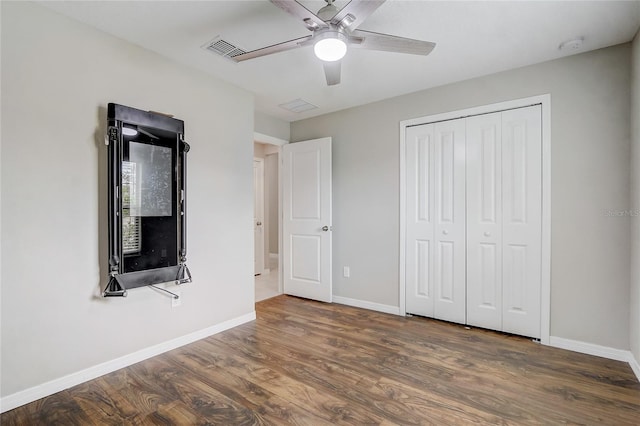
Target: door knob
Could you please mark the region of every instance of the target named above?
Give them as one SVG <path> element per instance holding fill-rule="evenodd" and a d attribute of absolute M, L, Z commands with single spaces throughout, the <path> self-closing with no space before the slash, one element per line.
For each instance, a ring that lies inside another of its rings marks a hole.
<path fill-rule="evenodd" d="M 489 237 L 491 234 L 490 232 L 486 231 L 485 230 L 484 235 L 485 237 Z"/>
<path fill-rule="evenodd" d="M 325 232 L 329 231 L 329 227 L 325 225 L 326 226 L 324 226 L 320 229 Z"/>
<path fill-rule="evenodd" d="M 441 232 L 445 235 L 448 235 L 449 233 L 449 231 L 448 230 L 444 230 Z"/>
<path fill-rule="evenodd" d="M 257 226 L 261 226 L 262 225 L 262 221 L 261 223 L 260 221 L 256 223 Z"/>

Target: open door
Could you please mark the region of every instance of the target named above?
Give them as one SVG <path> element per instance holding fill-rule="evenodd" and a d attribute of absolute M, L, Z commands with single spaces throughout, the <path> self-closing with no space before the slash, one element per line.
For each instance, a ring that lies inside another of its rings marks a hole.
<path fill-rule="evenodd" d="M 283 146 L 282 172 L 283 222 L 283 239 L 282 244 L 284 293 L 292 295 L 325 302 L 332 302 L 332 243 L 331 144 L 331 137 L 294 143 Z"/>

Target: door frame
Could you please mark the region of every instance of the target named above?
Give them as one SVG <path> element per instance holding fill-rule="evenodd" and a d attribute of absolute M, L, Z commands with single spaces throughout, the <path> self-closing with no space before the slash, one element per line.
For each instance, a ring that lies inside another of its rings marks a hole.
<path fill-rule="evenodd" d="M 254 275 L 260 275 L 267 272 L 265 261 L 265 202 L 264 198 L 265 194 L 264 182 L 265 174 L 265 162 L 264 158 L 256 157 L 254 156 L 253 163 L 254 161 Z M 262 247 L 260 251 L 262 254 L 261 259 L 258 261 L 255 255 L 256 249 L 256 239 L 255 234 L 256 226 L 261 226 L 262 240 Z M 259 170 L 258 182 L 256 182 L 255 172 L 256 162 L 258 165 L 258 172 Z M 255 220 L 260 221 L 261 225 L 256 225 Z M 256 266 L 260 266 L 259 271 L 255 272 Z M 257 215 L 255 214 L 256 210 L 259 211 Z"/>
<path fill-rule="evenodd" d="M 279 273 L 278 280 L 278 293 L 283 295 L 283 284 L 282 261 L 282 199 L 282 176 L 281 171 L 282 167 L 282 146 L 290 143 L 289 141 L 282 139 L 257 132 L 254 132 L 254 142 L 271 145 L 275 148 L 273 154 L 277 155 L 278 167 L 278 219 L 278 269 Z"/>
<path fill-rule="evenodd" d="M 542 111 L 542 192 L 541 285 L 541 344 L 550 345 L 550 322 L 551 282 L 551 98 L 550 93 L 536 96 L 501 102 L 486 105 L 404 120 L 400 122 L 400 175 L 399 262 L 399 315 L 406 315 L 406 195 L 406 131 L 408 127 L 490 113 L 536 105 L 541 105 Z"/>

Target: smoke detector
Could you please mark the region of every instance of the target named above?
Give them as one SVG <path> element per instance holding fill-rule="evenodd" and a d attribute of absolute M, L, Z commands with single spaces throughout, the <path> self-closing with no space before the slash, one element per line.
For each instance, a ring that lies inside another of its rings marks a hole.
<path fill-rule="evenodd" d="M 562 42 L 558 47 L 559 50 L 562 51 L 570 52 L 575 51 L 581 48 L 584 41 L 584 37 L 579 37 Z"/>

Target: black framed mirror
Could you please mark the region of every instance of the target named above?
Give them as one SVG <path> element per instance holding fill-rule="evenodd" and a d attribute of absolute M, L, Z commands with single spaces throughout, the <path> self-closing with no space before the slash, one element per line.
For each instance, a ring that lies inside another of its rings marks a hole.
<path fill-rule="evenodd" d="M 184 140 L 184 122 L 167 115 L 144 111 L 110 102 L 107 113 L 108 127 L 109 267 L 109 282 L 103 293 L 105 297 L 127 295 L 127 289 L 173 281 L 178 285 L 192 280 L 186 264 L 186 156 L 190 148 Z"/>

